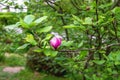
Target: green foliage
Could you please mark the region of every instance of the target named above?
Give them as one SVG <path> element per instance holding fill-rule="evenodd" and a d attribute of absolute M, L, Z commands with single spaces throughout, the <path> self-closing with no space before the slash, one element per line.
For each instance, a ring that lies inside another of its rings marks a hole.
<path fill-rule="evenodd" d="M 32 22 L 35 18 L 35 16 L 31 15 L 27 15 L 26 17 L 25 15 L 24 22 L 27 23 L 29 26 L 30 22 L 31 24 Z"/>
<path fill-rule="evenodd" d="M 14 54 L 6 54 L 10 56 L 8 57 L 9 56 L 5 56 L 6 60 L 5 59 L 4 63 L 0 62 L 0 79 L 2 80 L 6 80 L 6 79 L 10 80 L 14 80 L 18 79 L 23 80 L 29 80 L 27 79 L 31 80 L 35 79 L 36 80 L 49 80 L 47 79 L 51 80 L 55 79 L 53 80 L 69 80 L 65 78 L 56 77 L 51 75 L 43 74 L 45 73 L 34 72 L 29 69 L 26 67 L 25 66 L 26 59 L 25 56 L 23 56 L 16 54 L 12 53 Z M 25 69 L 20 71 L 20 72 L 13 74 L 5 72 L 3 72 L 3 69 L 8 66 L 12 66 L 13 67 L 20 66 L 25 67 Z"/>
<path fill-rule="evenodd" d="M 9 30 L 7 31 L 8 30 L 4 28 L 2 32 L 2 34 L 0 34 L 0 38 L 2 38 L 0 40 L 1 44 L 0 45 L 1 47 L 0 52 L 4 52 L 2 53 L 9 52 L 15 52 L 19 45 L 20 46 L 22 43 L 23 42 L 22 39 L 23 35 L 22 34 L 18 34 L 16 31 L 12 30 L 7 29 Z M 17 43 L 20 41 L 21 43 Z M 11 25 L 10 27 L 12 27 Z"/>
<path fill-rule="evenodd" d="M 19 21 L 19 18 L 23 16 L 25 13 L 20 13 L 22 14 L 18 13 L 14 13 L 10 12 L 4 13 L 5 12 L 2 13 L 1 11 L 0 16 L 0 45 L 1 47 L 0 52 L 4 53 L 7 52 L 15 52 L 18 46 L 20 46 L 22 43 L 22 40 L 23 34 L 19 34 L 18 30 L 19 32 L 19 29 L 14 25 L 10 25 L 13 24 L 18 21 Z M 21 43 L 17 43 L 20 42 L 21 42 Z"/>
<path fill-rule="evenodd" d="M 33 45 L 37 45 L 37 43 L 34 38 L 32 34 L 28 34 L 26 38 L 25 39 L 26 41 Z"/>
<path fill-rule="evenodd" d="M 19 21 L 19 18 L 24 16 L 25 13 L 19 13 L 21 14 L 17 13 L 13 13 L 11 12 L 3 13 L 1 11 L 0 16 L 0 25 L 1 23 L 0 27 L 3 25 L 8 25 L 13 24 L 18 21 Z"/>
<path fill-rule="evenodd" d="M 32 40 L 34 43 L 33 39 L 38 43 L 35 45 L 33 45 L 38 47 L 38 49 L 33 50 L 37 53 L 45 54 L 44 55 L 45 60 L 47 58 L 48 60 L 48 57 L 54 61 L 50 64 L 49 65 L 50 59 L 48 63 L 47 63 L 49 66 L 53 64 L 58 64 L 69 73 L 68 76 L 72 76 L 72 78 L 70 79 L 76 80 L 80 79 L 93 80 L 97 80 L 112 79 L 114 76 L 119 74 L 115 72 L 120 70 L 118 68 L 119 64 L 119 60 L 114 63 L 113 62 L 115 61 L 110 62 L 109 59 L 112 53 L 113 52 L 120 49 L 115 45 L 118 45 L 120 40 L 119 39 L 119 9 L 120 8 L 116 7 L 112 10 L 111 11 L 111 7 L 114 3 L 110 1 L 96 1 L 98 0 L 92 1 L 85 1 L 71 0 L 67 0 L 66 2 L 63 0 L 59 0 L 51 3 L 49 0 L 44 4 L 43 1 L 39 1 L 39 3 L 43 9 L 37 9 L 36 11 L 36 15 L 39 16 L 44 16 L 39 18 L 34 21 L 34 19 L 33 15 L 28 15 L 22 20 L 24 24 L 23 23 L 22 27 L 33 36 Z M 69 38 L 69 41 L 65 40 L 63 40 L 62 44 L 60 47 L 58 51 L 51 50 L 51 48 L 49 45 L 49 40 L 52 36 L 48 34 L 52 30 L 56 31 L 62 34 L 65 30 L 64 38 L 67 39 Z M 29 3 L 30 4 L 34 6 L 37 5 L 34 0 Z M 33 13 L 35 11 L 33 10 L 32 9 L 30 5 L 29 8 Z M 57 70 L 62 71 L 56 68 L 53 70 L 55 71 Z M 41 14 L 37 14 L 38 12 L 42 12 Z M 28 42 L 31 44 L 31 42 L 26 40 Z M 117 58 L 113 58 L 114 61 Z M 109 76 L 112 75 L 109 79 L 108 75 Z M 113 56 L 114 55 L 112 55 L 111 60 Z M 27 21 L 23 20 L 26 19 Z M 109 74 L 106 73 L 108 72 Z"/>
<path fill-rule="evenodd" d="M 44 51 L 38 48 L 34 47 L 30 49 L 27 54 L 27 64 L 26 62 L 27 67 L 35 71 L 48 72 L 46 73 L 58 76 L 61 76 L 66 74 L 66 70 L 61 65 L 54 61 L 56 60 L 54 59 L 57 55 L 57 51 L 53 51 L 48 49 L 44 49 Z"/>
<path fill-rule="evenodd" d="M 4 62 L 5 61 L 5 57 L 4 53 L 0 53 L 0 62 Z"/>
<path fill-rule="evenodd" d="M 110 61 L 114 62 L 115 65 L 120 65 L 119 60 L 120 62 L 120 51 L 115 51 L 117 52 L 111 52 L 111 53 L 108 57 L 108 61 Z"/>
<path fill-rule="evenodd" d="M 25 57 L 17 54 L 8 54 L 10 53 L 7 54 L 8 56 L 7 55 L 5 61 L 6 65 L 11 66 L 25 66 L 26 59 L 24 58 Z"/>
<path fill-rule="evenodd" d="M 44 17 L 38 18 L 37 20 L 33 21 L 37 24 L 41 23 L 41 22 L 47 18 L 47 16 L 42 16 Z"/>
<path fill-rule="evenodd" d="M 52 35 L 47 32 L 50 32 L 52 30 L 52 26 L 43 27 L 39 25 L 39 29 L 38 26 L 38 24 L 42 23 L 43 19 L 44 20 L 48 18 L 45 16 L 42 17 L 37 19 L 34 22 L 35 16 L 31 15 L 27 15 L 27 17 L 26 15 L 23 21 L 21 18 L 20 23 L 21 27 L 25 29 L 24 30 L 26 33 L 27 34 L 25 38 L 25 44 L 17 48 L 20 50 L 21 49 L 26 49 L 24 48 L 29 47 L 29 51 L 28 50 L 27 57 L 27 63 L 26 61 L 27 66 L 33 70 L 40 71 L 44 71 L 50 73 L 54 75 L 60 76 L 64 74 L 62 73 L 66 74 L 63 72 L 66 72 L 64 68 L 58 64 L 59 63 L 54 62 L 54 58 L 58 55 L 58 51 L 55 51 L 52 49 L 51 48 L 48 41 L 51 39 Z M 34 24 L 33 25 L 32 27 L 31 24 L 33 23 L 36 23 Z M 30 47 L 28 46 L 32 46 Z"/>
<path fill-rule="evenodd" d="M 58 52 L 56 51 L 55 51 L 48 49 L 44 49 L 44 51 L 43 51 L 46 56 L 56 57 L 54 56 L 56 56 Z"/>
<path fill-rule="evenodd" d="M 28 58 L 27 64 L 29 67 L 35 70 L 42 71 L 42 70 L 56 75 L 61 74 L 63 77 L 64 73 L 69 73 L 65 76 L 69 76 L 72 80 L 111 80 L 115 79 L 116 80 L 120 78 L 118 75 L 119 75 L 120 70 L 119 66 L 120 66 L 119 60 L 120 54 L 119 48 L 120 42 L 120 27 L 119 29 L 120 15 L 119 0 L 65 0 L 57 0 L 53 1 L 49 0 L 32 0 L 30 1 L 25 3 L 28 8 L 28 11 L 29 15 L 27 15 L 23 18 L 20 18 L 20 20 L 16 25 L 19 27 L 23 28 L 24 34 L 24 44 L 18 48 L 20 50 L 28 48 L 32 53 L 28 55 L 27 60 Z M 50 40 L 52 36 L 49 32 L 54 31 L 60 33 L 63 37 L 62 45 L 56 51 L 51 48 L 49 44 L 49 40 Z M 10 17 L 9 15 L 6 17 Z M 34 7 L 35 9 L 32 8 Z M 6 16 L 1 16 L 4 17 Z M 32 48 L 34 47 L 35 49 Z"/>
<path fill-rule="evenodd" d="M 41 29 L 38 29 L 37 32 L 40 33 L 49 32 L 52 28 L 52 26 L 47 26 L 49 27 L 45 27 Z"/>

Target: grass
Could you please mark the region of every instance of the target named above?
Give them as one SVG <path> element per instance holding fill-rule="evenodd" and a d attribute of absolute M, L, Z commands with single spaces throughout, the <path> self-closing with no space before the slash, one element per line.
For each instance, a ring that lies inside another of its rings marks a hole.
<path fill-rule="evenodd" d="M 25 64 L 26 60 L 24 56 L 21 56 L 17 54 L 11 54 L 8 56 L 4 58 L 6 59 L 2 62 L 0 62 L 0 80 L 70 80 L 68 79 L 57 77 L 50 75 L 45 74 L 36 72 L 34 72 L 26 68 L 24 69 L 26 70 L 19 71 L 21 72 L 14 74 L 16 73 L 12 74 L 14 73 L 10 73 L 4 72 L 2 71 L 4 67 L 11 66 L 24 66 L 25 68 Z"/>
<path fill-rule="evenodd" d="M 26 62 L 25 64 L 26 60 L 24 56 L 21 56 L 17 54 L 11 54 L 7 57 L 6 57 L 5 61 L 6 65 L 11 66 L 25 66 Z"/>

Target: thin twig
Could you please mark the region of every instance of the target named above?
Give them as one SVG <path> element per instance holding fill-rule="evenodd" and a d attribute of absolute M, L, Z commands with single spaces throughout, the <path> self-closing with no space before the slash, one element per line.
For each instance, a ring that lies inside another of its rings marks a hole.
<path fill-rule="evenodd" d="M 75 4 L 73 0 L 70 0 L 71 4 L 78 10 L 83 10 L 81 9 Z"/>
<path fill-rule="evenodd" d="M 114 19 L 112 23 L 113 24 L 113 28 L 115 33 L 116 41 L 117 39 L 118 43 L 120 42 L 117 31 L 117 23 L 115 19 Z M 114 14 L 111 16 L 114 17 Z"/>
<path fill-rule="evenodd" d="M 87 51 L 95 51 L 97 49 L 93 48 L 79 48 L 75 50 L 57 50 L 60 52 L 70 52 L 70 53 L 74 52 Z M 113 43 L 115 44 L 111 44 L 101 48 L 101 50 L 107 50 L 105 49 L 111 47 L 116 46 L 120 46 L 120 43 Z"/>
<path fill-rule="evenodd" d="M 104 49 L 114 46 L 120 46 L 120 43 L 113 43 L 115 44 L 111 44 L 106 46 L 100 49 Z"/>
<path fill-rule="evenodd" d="M 44 1 L 52 8 L 56 11 L 56 8 L 50 4 L 47 0 Z"/>
<path fill-rule="evenodd" d="M 120 0 L 114 0 L 114 2 L 112 6 L 111 7 L 112 10 L 114 8 L 119 4 Z"/>
<path fill-rule="evenodd" d="M 61 6 L 57 4 L 56 3 L 49 0 L 45 0 L 46 3 L 52 8 L 56 11 L 61 14 L 63 14 L 63 10 Z M 68 31 L 66 28 L 65 31 L 67 42 L 69 40 L 69 36 Z M 61 20 L 62 20 L 63 26 L 66 25 L 65 21 L 63 16 L 60 16 Z M 54 6 L 55 6 L 59 8 L 59 10 L 57 10 Z M 54 5 L 53 7 L 51 4 L 55 4 Z"/>

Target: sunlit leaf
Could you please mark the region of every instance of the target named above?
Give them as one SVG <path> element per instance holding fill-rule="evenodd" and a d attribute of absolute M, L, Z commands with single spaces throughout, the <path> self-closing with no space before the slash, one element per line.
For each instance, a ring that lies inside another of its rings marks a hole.
<path fill-rule="evenodd" d="M 41 33 L 44 32 L 49 32 L 52 28 L 52 26 L 47 26 L 49 27 L 45 27 L 37 30 L 37 32 Z"/>
<path fill-rule="evenodd" d="M 34 50 L 34 52 L 38 52 L 39 53 L 43 51 L 43 49 L 38 48 Z"/>
<path fill-rule="evenodd" d="M 82 24 L 92 24 L 92 18 L 88 17 L 86 17 L 84 23 Z"/>
<path fill-rule="evenodd" d="M 28 29 L 29 27 L 30 26 L 21 19 L 20 20 L 20 24 L 22 28 Z"/>
<path fill-rule="evenodd" d="M 58 53 L 58 51 L 54 51 L 50 49 L 44 49 L 44 54 L 47 56 L 55 57 Z"/>
<path fill-rule="evenodd" d="M 80 28 L 78 26 L 72 25 L 65 25 L 67 26 L 63 26 L 63 28 Z"/>
<path fill-rule="evenodd" d="M 54 35 L 50 34 L 47 34 L 46 36 L 42 41 L 48 40 Z"/>
<path fill-rule="evenodd" d="M 79 45 L 78 43 L 78 48 L 82 47 L 84 42 L 85 41 L 81 41 Z"/>
<path fill-rule="evenodd" d="M 47 17 L 48 16 L 45 16 L 41 17 L 34 21 L 34 22 L 38 24 L 45 20 Z"/>
<path fill-rule="evenodd" d="M 68 46 L 66 47 L 71 46 L 74 44 L 73 41 L 62 41 L 62 45 L 60 46 Z"/>
<path fill-rule="evenodd" d="M 32 34 L 28 34 L 26 38 L 25 39 L 26 41 L 33 45 L 36 45 L 37 43 L 34 39 L 34 38 Z"/>
<path fill-rule="evenodd" d="M 35 18 L 35 16 L 31 15 L 27 15 L 26 17 L 25 15 L 24 21 L 25 23 L 30 24 Z"/>
<path fill-rule="evenodd" d="M 75 20 L 79 22 L 81 22 L 80 18 L 78 16 L 72 15 L 72 16 L 74 19 Z"/>
<path fill-rule="evenodd" d="M 101 65 L 105 63 L 105 60 L 94 60 L 93 62 L 99 65 Z"/>
<path fill-rule="evenodd" d="M 30 44 L 25 44 L 21 46 L 16 49 L 24 49 Z"/>

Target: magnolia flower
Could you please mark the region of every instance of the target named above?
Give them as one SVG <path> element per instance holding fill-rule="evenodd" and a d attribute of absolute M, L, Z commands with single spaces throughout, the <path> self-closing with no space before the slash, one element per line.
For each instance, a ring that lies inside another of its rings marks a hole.
<path fill-rule="evenodd" d="M 58 49 L 59 46 L 61 45 L 62 39 L 60 36 L 55 36 L 50 40 L 50 44 L 55 50 Z"/>

